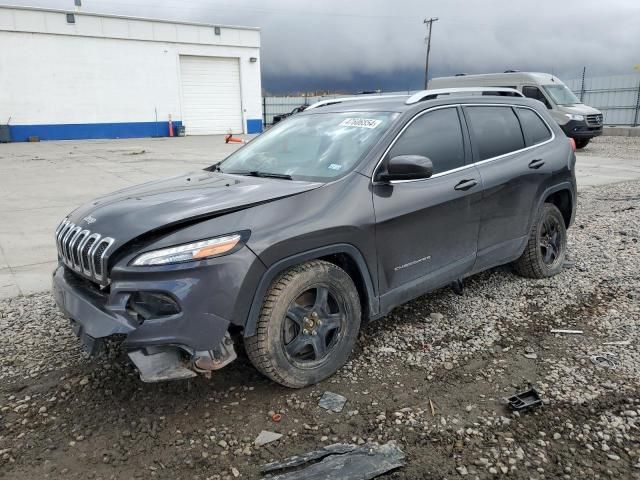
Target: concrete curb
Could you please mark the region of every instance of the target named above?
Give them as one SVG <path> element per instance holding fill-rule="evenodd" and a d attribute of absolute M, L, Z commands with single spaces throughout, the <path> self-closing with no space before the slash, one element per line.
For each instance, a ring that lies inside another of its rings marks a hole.
<path fill-rule="evenodd" d="M 635 137 L 640 137 L 640 127 L 603 127 L 603 136 L 614 136 Z"/>

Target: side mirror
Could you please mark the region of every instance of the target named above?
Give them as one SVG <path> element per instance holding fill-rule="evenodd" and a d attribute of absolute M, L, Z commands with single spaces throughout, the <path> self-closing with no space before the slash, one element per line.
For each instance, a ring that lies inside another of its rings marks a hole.
<path fill-rule="evenodd" d="M 386 166 L 386 171 L 379 174 L 377 180 L 382 181 L 407 180 L 425 179 L 431 177 L 433 173 L 433 165 L 431 160 L 426 157 L 418 155 L 402 155 L 390 158 Z"/>

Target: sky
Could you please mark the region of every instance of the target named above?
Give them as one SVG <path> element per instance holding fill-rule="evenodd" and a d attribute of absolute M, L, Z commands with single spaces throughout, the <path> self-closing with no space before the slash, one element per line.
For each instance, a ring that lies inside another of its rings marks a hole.
<path fill-rule="evenodd" d="M 379 89 L 386 91 L 419 89 L 423 87 L 426 27 L 422 20 L 431 17 L 439 18 L 433 25 L 429 77 L 454 74 L 500 72 L 508 69 L 549 72 L 565 79 L 579 78 L 584 66 L 590 76 L 634 73 L 634 66 L 640 64 L 640 0 L 393 0 L 332 0 L 314 1 L 290 0 L 82 0 L 82 10 L 95 12 L 220 24 L 256 26 L 261 28 L 261 61 L 263 89 L 271 93 L 281 93 L 323 90 L 351 92 Z M 74 9 L 74 0 L 0 0 L 4 3 L 55 8 Z"/>

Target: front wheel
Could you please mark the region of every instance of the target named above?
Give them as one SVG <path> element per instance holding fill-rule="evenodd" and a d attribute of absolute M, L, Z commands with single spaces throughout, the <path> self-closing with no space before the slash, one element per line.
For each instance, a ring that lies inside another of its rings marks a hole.
<path fill-rule="evenodd" d="M 558 274 L 563 269 L 567 246 L 567 237 L 564 219 L 560 211 L 555 205 L 545 202 L 531 228 L 527 245 L 521 257 L 513 263 L 517 273 L 524 277 L 540 279 Z"/>
<path fill-rule="evenodd" d="M 578 139 L 574 139 L 576 144 L 576 148 L 579 149 L 585 148 L 588 144 L 590 140 L 589 138 L 576 138 Z"/>
<path fill-rule="evenodd" d="M 266 295 L 257 324 L 257 335 L 244 339 L 248 357 L 258 370 L 273 381 L 292 388 L 301 388 L 318 382 L 330 376 L 346 363 L 356 341 L 360 326 L 361 312 L 358 292 L 351 278 L 344 270 L 329 262 L 315 260 L 291 268 L 275 279 Z"/>

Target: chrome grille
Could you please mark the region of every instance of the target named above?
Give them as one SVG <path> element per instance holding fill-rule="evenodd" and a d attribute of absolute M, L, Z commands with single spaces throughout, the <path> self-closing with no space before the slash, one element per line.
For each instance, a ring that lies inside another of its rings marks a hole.
<path fill-rule="evenodd" d="M 91 275 L 91 265 L 89 253 L 96 240 L 101 237 L 97 234 L 93 234 L 88 236 L 81 249 L 81 264 L 83 271 L 86 275 Z"/>
<path fill-rule="evenodd" d="M 103 267 L 101 259 L 103 254 L 109 246 L 104 242 L 100 242 L 100 243 L 93 257 L 93 264 L 94 270 L 97 275 L 101 275 Z"/>
<path fill-rule="evenodd" d="M 102 285 L 108 284 L 109 280 L 106 275 L 107 254 L 115 240 L 110 237 L 105 237 L 76 225 L 66 219 L 56 228 L 56 242 L 59 258 L 66 266 Z"/>
<path fill-rule="evenodd" d="M 587 124 L 591 126 L 601 126 L 603 122 L 603 115 L 601 114 L 594 114 L 592 115 L 587 115 L 586 118 Z"/>

